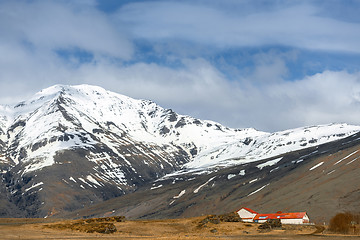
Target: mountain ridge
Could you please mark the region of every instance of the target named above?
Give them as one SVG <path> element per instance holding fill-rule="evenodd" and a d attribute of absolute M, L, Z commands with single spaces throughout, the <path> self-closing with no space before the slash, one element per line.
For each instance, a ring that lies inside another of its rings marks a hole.
<path fill-rule="evenodd" d="M 150 100 L 136 100 L 95 86 L 85 85 L 70 86 L 64 85 L 55 85 L 39 92 L 29 99 L 13 106 L 0 106 L 0 168 L 6 196 L 4 200 L 15 204 L 20 210 L 24 210 L 28 216 L 51 216 L 60 211 L 70 211 L 94 203 L 133 192 L 151 182 L 176 175 L 191 174 L 206 174 L 225 168 L 249 163 L 345 138 L 360 131 L 360 127 L 344 124 L 335 124 L 307 127 L 272 133 L 261 132 L 252 128 L 238 129 L 229 128 L 212 121 L 196 119 L 190 116 L 180 115 L 169 109 L 165 109 Z M 60 202 L 58 197 L 68 199 Z"/>
<path fill-rule="evenodd" d="M 34 118 L 42 111 L 46 113 L 40 116 L 42 121 L 48 123 L 48 131 L 53 129 L 57 123 L 59 128 L 63 127 L 70 121 L 75 129 L 82 128 L 88 133 L 96 131 L 98 123 L 107 123 L 111 126 L 112 119 L 126 115 L 127 121 L 125 120 L 115 122 L 117 128 L 123 127 L 123 129 L 117 129 L 119 135 L 123 134 L 127 131 L 131 137 L 142 141 L 153 142 L 157 144 L 172 141 L 180 141 L 180 145 L 190 144 L 197 139 L 191 139 L 187 143 L 190 133 L 194 129 L 186 130 L 180 137 L 176 137 L 180 133 L 173 130 L 179 128 L 191 122 L 197 125 L 215 126 L 216 130 L 224 132 L 227 131 L 231 133 L 224 141 L 222 145 L 218 146 L 217 152 L 223 150 L 223 146 L 233 140 L 233 145 L 242 140 L 246 146 L 259 139 L 251 139 L 258 137 L 273 137 L 273 142 L 277 135 L 283 137 L 294 132 L 298 133 L 299 131 L 310 132 L 310 128 L 317 128 L 316 130 L 333 126 L 330 132 L 339 130 L 339 128 L 349 127 L 348 132 L 355 133 L 349 129 L 353 128 L 360 131 L 360 127 L 343 124 L 339 124 L 322 125 L 311 127 L 307 127 L 272 133 L 267 133 L 258 131 L 252 128 L 242 129 L 232 129 L 222 126 L 218 123 L 211 121 L 203 121 L 187 116 L 179 115 L 168 109 L 164 109 L 152 102 L 147 100 L 135 100 L 123 95 L 112 93 L 101 88 L 88 85 L 69 86 L 63 85 L 56 85 L 38 92 L 31 100 L 22 102 L 14 107 L 12 119 L 8 115 L 2 118 L 8 119 L 6 126 L 12 125 L 9 130 L 14 131 L 18 125 L 23 125 L 27 115 L 34 115 L 29 117 L 33 126 L 39 125 Z M 219 141 L 218 135 L 209 141 L 209 134 L 204 136 L 204 132 L 196 136 L 193 132 L 191 137 L 198 138 L 198 142 L 208 142 L 204 145 L 210 145 Z M 98 95 L 108 95 L 108 98 L 99 99 L 87 99 L 77 93 L 83 91 L 87 96 L 91 93 Z M 115 99 L 122 104 L 110 105 L 110 111 L 115 110 L 114 115 L 107 111 L 101 111 L 106 108 L 109 101 Z M 25 134 L 31 138 L 23 145 L 29 145 L 42 135 L 32 137 L 33 132 Z M 43 120 L 49 110 L 56 115 L 50 117 L 57 120 L 52 122 L 47 119 Z M 27 113 L 19 110 L 35 105 L 36 106 Z M 67 107 L 71 104 L 76 104 L 78 112 L 73 109 Z M 167 116 L 170 123 L 176 123 L 171 126 L 164 124 Z M 170 140 L 161 141 L 160 136 L 167 136 Z M 92 102 L 88 100 L 92 100 L 93 104 L 92 109 L 84 106 Z M 234 134 L 234 132 L 248 132 L 243 135 L 239 134 Z M 131 110 L 138 110 L 138 116 L 135 115 Z M 221 159 L 228 159 L 236 156 L 226 156 Z M 140 112 L 140 108 L 149 107 L 144 111 Z M 342 135 L 344 131 L 341 130 L 337 134 Z M 75 141 L 73 145 L 78 145 L 79 141 Z M 124 113 L 116 112 L 119 108 Z M 44 129 L 44 123 L 39 127 Z M 209 152 L 215 152 L 210 147 Z M 87 139 L 91 141 L 92 138 L 88 136 Z M 184 149 L 190 153 L 191 149 Z M 162 116 L 157 113 L 159 109 Z M 302 147 L 297 146 L 296 151 Z M 67 109 L 63 108 L 64 103 Z M 105 99 L 105 103 L 100 101 Z M 152 121 L 148 121 L 150 116 Z M 90 122 L 93 126 L 88 126 Z M 170 127 L 175 128 L 170 131 Z M 44 130 L 41 134 L 45 135 Z M 76 97 L 70 97 L 76 94 Z M 66 96 L 67 92 L 70 96 Z M 96 105 L 100 103 L 100 107 Z M 2 126 L 6 125 L 2 122 Z M 204 131 L 208 132 L 208 128 Z M 282 151 L 273 154 L 278 154 Z"/>

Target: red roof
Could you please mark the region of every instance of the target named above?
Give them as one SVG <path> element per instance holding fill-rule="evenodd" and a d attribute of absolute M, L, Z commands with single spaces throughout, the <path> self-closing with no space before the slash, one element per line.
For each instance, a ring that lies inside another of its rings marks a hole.
<path fill-rule="evenodd" d="M 243 207 L 237 211 L 241 211 L 239 210 L 244 209 L 254 214 L 259 214 L 257 212 L 249 208 Z"/>
<path fill-rule="evenodd" d="M 302 219 L 306 214 L 306 212 L 299 212 L 291 213 L 287 213 L 277 212 L 279 213 L 265 214 L 257 214 L 254 218 L 253 220 L 259 220 L 276 219 Z"/>

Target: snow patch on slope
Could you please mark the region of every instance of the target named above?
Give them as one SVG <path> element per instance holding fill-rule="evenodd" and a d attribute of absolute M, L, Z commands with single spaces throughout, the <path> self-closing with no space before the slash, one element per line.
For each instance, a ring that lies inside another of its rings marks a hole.
<path fill-rule="evenodd" d="M 264 163 L 257 165 L 257 168 L 261 169 L 260 170 L 265 167 L 268 166 L 272 166 L 279 162 L 280 160 L 281 162 L 282 157 L 278 158 L 277 158 L 273 160 L 268 161 Z"/>
<path fill-rule="evenodd" d="M 203 188 L 205 186 L 215 178 L 216 177 L 213 177 L 208 180 L 208 181 L 201 185 L 192 192 L 194 193 L 198 193 L 202 187 Z"/>
<path fill-rule="evenodd" d="M 30 187 L 26 189 L 25 188 L 25 192 L 27 192 L 32 189 L 37 187 L 43 185 L 43 182 L 38 182 L 40 183 L 35 184 Z"/>
<path fill-rule="evenodd" d="M 309 171 L 311 171 L 321 166 L 324 162 L 321 162 L 317 164 L 309 169 Z"/>
<path fill-rule="evenodd" d="M 356 150 L 358 151 L 355 151 L 345 157 L 341 159 L 335 163 L 333 164 L 336 165 L 346 159 L 360 151 L 360 150 Z"/>
<path fill-rule="evenodd" d="M 250 196 L 257 193 L 258 192 L 262 190 L 270 184 L 267 184 L 254 191 L 249 194 L 248 196 Z"/>
<path fill-rule="evenodd" d="M 177 199 L 184 195 L 186 192 L 186 190 L 182 190 L 178 195 L 173 197 L 175 199 Z"/>

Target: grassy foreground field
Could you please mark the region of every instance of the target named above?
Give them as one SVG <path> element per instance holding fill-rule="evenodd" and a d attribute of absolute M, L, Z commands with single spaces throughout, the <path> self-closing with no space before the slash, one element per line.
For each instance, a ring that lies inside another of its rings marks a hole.
<path fill-rule="evenodd" d="M 67 220 L 63 221 L 56 220 L 34 219 L 0 219 L 0 239 L 98 239 L 196 239 L 250 239 L 254 240 L 267 239 L 273 240 L 278 239 L 302 239 L 306 240 L 319 239 L 335 240 L 346 239 L 360 239 L 360 236 L 350 236 L 319 233 L 319 227 L 309 226 L 283 225 L 282 229 L 266 230 L 258 230 L 259 224 L 254 224 L 235 222 L 223 222 L 216 224 L 210 222 L 203 225 L 199 224 L 205 217 L 199 217 L 195 218 L 160 220 L 143 220 L 119 222 L 112 222 L 116 228 L 116 232 L 109 234 L 80 232 L 84 230 L 72 230 L 70 226 L 84 225 L 88 227 L 97 225 L 94 222 L 72 221 Z"/>

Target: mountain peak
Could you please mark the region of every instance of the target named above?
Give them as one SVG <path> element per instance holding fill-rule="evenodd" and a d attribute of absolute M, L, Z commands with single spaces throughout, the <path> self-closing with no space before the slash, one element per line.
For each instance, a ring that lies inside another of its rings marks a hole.
<path fill-rule="evenodd" d="M 84 91 L 94 91 L 105 92 L 107 91 L 103 88 L 98 86 L 85 84 L 75 85 L 71 85 L 57 84 L 44 89 L 35 94 L 38 95 L 50 95 L 62 92 L 74 92 L 83 90 Z"/>

